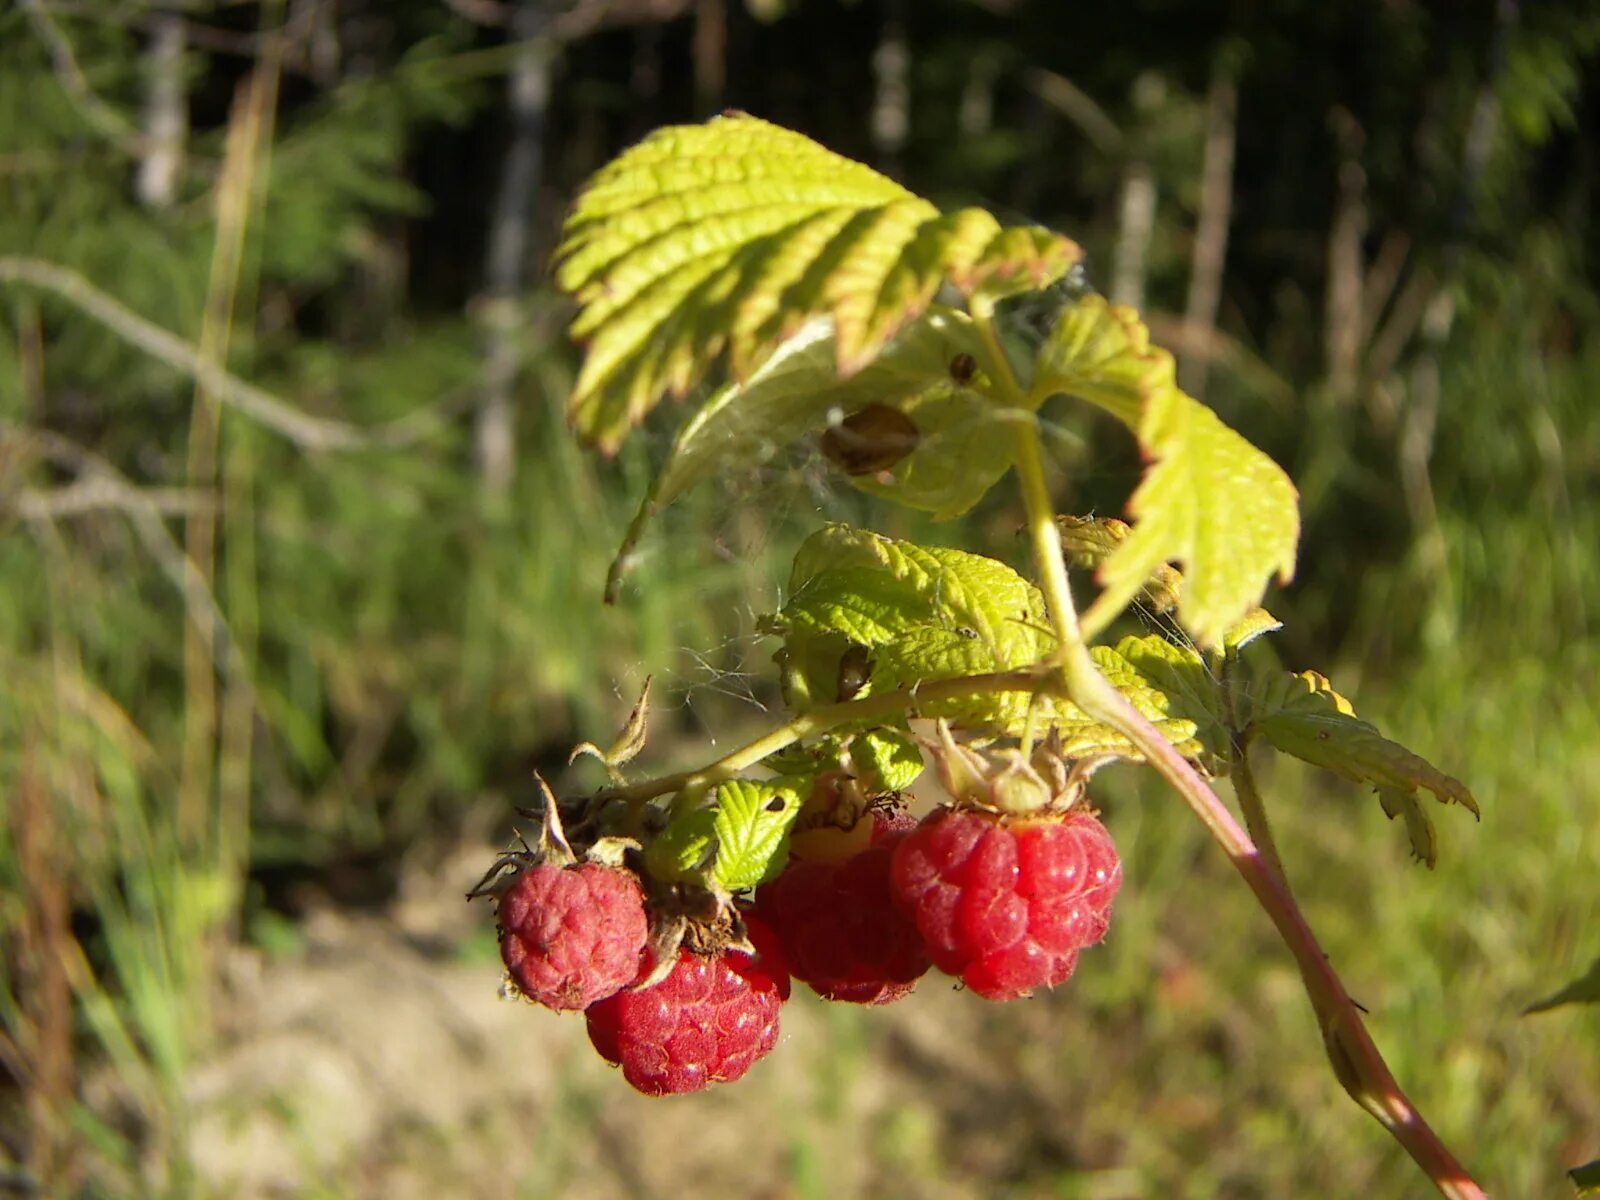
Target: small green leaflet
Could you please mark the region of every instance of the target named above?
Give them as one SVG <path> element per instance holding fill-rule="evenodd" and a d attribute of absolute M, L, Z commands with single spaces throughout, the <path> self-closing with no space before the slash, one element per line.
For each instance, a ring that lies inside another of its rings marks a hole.
<path fill-rule="evenodd" d="M 1600 1197 L 1600 1159 L 1570 1170 L 1568 1174 L 1576 1189 L 1579 1200 L 1588 1200 L 1588 1198 Z"/>
<path fill-rule="evenodd" d="M 1231 755 L 1231 742 L 1218 681 L 1194 649 L 1178 645 L 1158 635 L 1127 636 L 1116 644 L 1116 652 L 1166 696 L 1171 715 L 1193 722 L 1196 739 L 1216 763 L 1226 763 Z"/>
<path fill-rule="evenodd" d="M 1052 283 L 1082 257 L 1079 248 L 1067 238 L 1038 227 L 1003 228 L 988 211 L 971 207 L 946 215 L 891 180 L 792 131 L 743 114 L 729 114 L 700 125 L 661 128 L 602 168 L 586 185 L 564 227 L 557 258 L 556 283 L 579 304 L 572 335 L 587 342 L 587 353 L 569 406 L 576 427 L 610 452 L 666 391 L 682 395 L 727 351 L 736 377 L 749 373 L 771 349 L 816 314 L 834 318 L 836 371 L 846 375 L 867 365 L 896 332 L 927 309 L 940 286 L 948 281 L 967 295 L 1037 289 Z"/>
<path fill-rule="evenodd" d="M 783 776 L 799 790 L 809 792 L 810 783 L 823 772 L 843 769 L 847 761 L 869 794 L 908 790 L 925 769 L 921 751 L 915 739 L 904 730 L 879 727 L 855 732 L 828 732 L 803 745 L 792 745 L 764 759 L 761 766 Z"/>
<path fill-rule="evenodd" d="M 647 524 L 665 507 L 703 481 L 769 461 L 792 442 L 872 403 L 895 407 L 914 420 L 922 437 L 916 449 L 884 474 L 852 480 L 860 487 L 946 519 L 962 514 L 1005 474 L 1012 461 L 1012 435 L 986 396 L 952 381 L 949 365 L 957 355 L 982 351 L 968 315 L 957 310 L 936 305 L 900 332 L 874 361 L 848 378 L 838 376 L 832 321 L 822 317 L 808 322 L 744 380 L 721 387 L 680 430 L 672 450 L 640 508 L 611 567 L 605 596 L 613 603 Z"/>
<path fill-rule="evenodd" d="M 645 852 L 649 873 L 662 880 L 709 879 L 726 891 L 751 890 L 780 871 L 787 856 L 788 833 L 801 808 L 802 799 L 797 788 L 788 782 L 733 780 L 718 785 L 709 804 L 676 815 Z"/>
<path fill-rule="evenodd" d="M 1081 517 L 1058 513 L 1056 523 L 1071 565 L 1099 568 L 1132 534 L 1131 526 L 1114 518 Z M 1141 588 L 1139 604 L 1154 614 L 1169 613 L 1180 606 L 1185 584 L 1182 572 L 1163 562 Z M 1282 623 L 1264 608 L 1254 607 L 1225 631 L 1222 641 L 1224 650 L 1238 651 L 1262 635 L 1282 629 Z"/>
<path fill-rule="evenodd" d="M 1543 1012 L 1564 1005 L 1576 1003 L 1600 1003 L 1600 958 L 1597 958 L 1585 974 L 1554 993 L 1534 1003 L 1524 1010 L 1525 1014 Z"/>
<path fill-rule="evenodd" d="M 1177 389 L 1171 355 L 1149 345 L 1148 332 L 1131 309 L 1110 306 L 1102 296 L 1087 296 L 1064 310 L 1040 351 L 1030 401 L 1035 404 L 1058 392 L 1078 396 L 1108 410 L 1132 429 L 1151 465 L 1128 502 L 1134 529 L 1103 564 L 1098 575 L 1105 590 L 1084 616 L 1085 627 L 1102 628 L 1128 604 L 1165 562 L 1182 562 L 1186 581 L 1177 619 L 1204 648 L 1220 644 L 1228 630 L 1259 603 L 1270 574 L 1285 582 L 1292 576 L 1299 529 L 1297 492 L 1282 468 L 1219 420 L 1211 410 Z"/>
<path fill-rule="evenodd" d="M 925 770 L 920 747 L 909 734 L 897 730 L 875 729 L 858 734 L 851 740 L 849 748 L 852 761 L 860 772 L 870 780 L 872 791 L 902 791 L 910 788 Z"/>
<path fill-rule="evenodd" d="M 825 651 L 853 644 L 866 647 L 873 667 L 861 696 L 918 682 L 1013 669 L 1035 664 L 1054 644 L 1040 592 L 1006 565 L 982 556 L 952 549 L 926 547 L 835 524 L 809 537 L 797 552 L 790 580 L 789 601 L 778 615 L 790 668 L 805 673 L 797 692 L 826 701 L 833 699 L 838 657 Z M 1011 693 L 977 701 L 989 709 L 1021 715 L 1030 703 L 1027 694 Z M 940 709 L 924 715 L 957 715 Z"/>
<path fill-rule="evenodd" d="M 1056 647 L 1039 590 L 1003 563 L 980 555 L 898 541 L 863 530 L 837 525 L 820 530 L 799 548 L 791 577 L 789 602 L 773 621 L 784 638 L 789 700 L 797 706 L 834 701 L 841 653 L 851 645 L 865 647 L 872 670 L 858 696 L 906 687 L 914 683 L 1017 669 L 1036 664 Z M 946 718 L 967 726 L 1021 735 L 1032 715 L 1038 737 L 1055 728 L 1067 757 L 1136 757 L 1126 740 L 1062 699 L 1023 692 L 1005 692 L 937 702 L 918 702 L 916 716 Z M 1103 673 L 1186 755 L 1199 754 L 1194 722 L 1169 714 L 1167 696 L 1114 649 L 1097 646 L 1092 652 Z"/>
<path fill-rule="evenodd" d="M 1383 737 L 1374 726 L 1356 716 L 1350 702 L 1336 692 L 1327 679 L 1314 671 L 1272 679 L 1259 693 L 1247 723 L 1247 734 L 1259 734 L 1278 749 L 1354 781 L 1374 784 L 1388 816 L 1404 815 L 1414 852 L 1429 868 L 1436 864 L 1436 845 L 1431 821 L 1420 804 L 1419 790 L 1428 790 L 1442 803 L 1459 803 L 1477 816 L 1480 809 L 1468 788 L 1404 747 Z"/>
<path fill-rule="evenodd" d="M 1206 749 L 1196 737 L 1197 722 L 1171 710 L 1171 701 L 1158 682 L 1110 646 L 1096 646 L 1091 649 L 1091 655 L 1100 671 L 1161 733 L 1185 758 L 1200 761 Z M 1113 757 L 1141 763 L 1145 758 L 1121 734 L 1088 718 L 1077 706 L 1060 700 L 1056 728 L 1062 740 L 1062 752 L 1067 758 Z"/>

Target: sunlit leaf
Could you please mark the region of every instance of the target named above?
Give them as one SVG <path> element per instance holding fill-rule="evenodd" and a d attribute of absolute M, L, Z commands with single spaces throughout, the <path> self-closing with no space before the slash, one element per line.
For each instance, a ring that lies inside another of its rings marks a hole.
<path fill-rule="evenodd" d="M 1327 679 L 1314 671 L 1275 678 L 1258 691 L 1246 724 L 1248 732 L 1262 736 L 1276 748 L 1356 782 L 1374 784 L 1388 816 L 1405 815 L 1414 853 L 1431 868 L 1436 860 L 1435 840 L 1431 822 L 1418 802 L 1421 789 L 1432 793 L 1440 803 L 1460 803 L 1476 816 L 1480 810 L 1466 784 L 1440 771 L 1420 756 L 1381 735 L 1373 725 L 1357 717 L 1349 701 L 1334 690 Z"/>
<path fill-rule="evenodd" d="M 1035 663 L 1054 642 L 1039 591 L 1004 564 L 977 554 L 895 540 L 864 530 L 834 524 L 809 537 L 797 553 L 790 579 L 789 599 L 778 616 L 791 643 L 815 639 L 867 647 L 873 667 L 863 695 L 926 680 L 1007 670 Z M 811 695 L 830 697 L 828 666 L 822 663 L 822 677 L 810 680 Z M 1028 697 L 1016 696 L 1011 701 L 1025 705 Z"/>
<path fill-rule="evenodd" d="M 784 638 L 788 696 L 796 706 L 835 701 L 840 657 L 851 647 L 864 647 L 870 671 L 858 695 L 867 695 L 927 681 L 1016 669 L 1035 664 L 1056 647 L 1039 590 L 1001 562 L 967 552 L 916 545 L 845 526 L 830 526 L 807 540 L 797 554 L 790 584 L 790 599 L 773 623 Z M 1073 704 L 1052 696 L 1009 691 L 942 700 L 918 699 L 917 716 L 945 718 L 967 727 L 1020 736 L 1030 725 L 1039 738 L 1055 730 L 1068 757 L 1111 756 L 1136 759 L 1137 753 L 1121 735 L 1093 721 Z M 1171 714 L 1161 689 L 1113 649 L 1099 646 L 1091 652 L 1107 677 L 1186 754 L 1199 754 L 1194 722 Z"/>
<path fill-rule="evenodd" d="M 919 744 L 908 734 L 897 730 L 873 729 L 857 735 L 850 742 L 850 756 L 857 769 L 867 778 L 873 791 L 901 791 L 910 788 L 922 774 L 925 766 Z"/>
<path fill-rule="evenodd" d="M 1083 517 L 1061 514 L 1056 519 L 1064 550 L 1073 566 L 1097 568 L 1114 556 L 1132 533 L 1132 526 L 1115 518 Z M 1140 588 L 1139 601 L 1151 614 L 1166 614 L 1179 608 L 1185 588 L 1183 573 L 1163 561 Z M 1225 631 L 1221 642 L 1224 648 L 1237 651 L 1262 635 L 1282 628 L 1282 623 L 1264 608 L 1258 606 L 1251 609 Z"/>
<path fill-rule="evenodd" d="M 783 781 L 732 780 L 719 785 L 706 805 L 676 815 L 663 832 L 652 841 L 646 853 L 647 865 L 653 876 L 664 881 L 708 878 L 727 891 L 752 889 L 782 870 L 789 831 L 800 810 L 802 798 L 795 786 Z"/>
<path fill-rule="evenodd" d="M 1164 563 L 1180 562 L 1186 583 L 1178 603 L 1178 619 L 1204 647 L 1221 644 L 1229 628 L 1258 605 L 1270 574 L 1286 581 L 1292 576 L 1299 526 L 1296 489 L 1280 467 L 1217 418 L 1211 410 L 1177 389 L 1171 355 L 1149 345 L 1148 331 L 1131 309 L 1110 306 L 1102 297 L 1090 295 L 1064 310 L 1039 354 L 1032 400 L 1060 392 L 1080 397 L 1110 411 L 1132 429 L 1151 465 L 1128 502 L 1133 529 L 1099 569 L 1103 592 L 1084 619 L 1095 627 L 1127 606 Z"/>
<path fill-rule="evenodd" d="M 927 309 L 946 281 L 967 293 L 1046 286 L 1082 257 L 1072 241 L 1040 228 L 1003 229 L 991 214 L 976 208 L 944 214 L 891 180 L 798 134 L 743 114 L 730 114 L 699 125 L 662 128 L 611 162 L 588 182 L 566 223 L 557 256 L 557 282 L 580 306 L 571 332 L 588 343 L 586 357 L 570 401 L 578 429 L 610 451 L 665 392 L 682 394 L 727 351 L 736 375 L 748 374 L 772 348 L 815 314 L 833 317 L 835 367 L 844 374 L 863 368 L 896 332 Z"/>
<path fill-rule="evenodd" d="M 1230 757 L 1230 737 L 1219 684 L 1209 667 L 1191 647 L 1177 645 L 1158 635 L 1128 636 L 1117 643 L 1116 651 L 1167 697 L 1170 714 L 1194 723 L 1196 738 L 1217 761 L 1224 762 Z"/>

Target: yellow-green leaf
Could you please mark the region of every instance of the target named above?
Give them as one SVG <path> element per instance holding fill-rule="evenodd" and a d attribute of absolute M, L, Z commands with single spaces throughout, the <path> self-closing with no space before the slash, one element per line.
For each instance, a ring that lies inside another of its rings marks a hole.
<path fill-rule="evenodd" d="M 1177 645 L 1158 635 L 1128 636 L 1117 643 L 1116 652 L 1166 696 L 1170 715 L 1186 719 L 1194 724 L 1194 736 L 1216 762 L 1226 762 L 1231 756 L 1230 736 L 1219 683 L 1199 654 L 1189 647 Z"/>
<path fill-rule="evenodd" d="M 1129 525 L 1114 518 L 1080 517 L 1062 514 L 1056 520 L 1064 548 L 1072 565 L 1097 568 L 1114 555 L 1133 531 Z M 1184 590 L 1184 576 L 1168 563 L 1161 563 L 1140 590 L 1140 602 L 1152 613 L 1165 614 L 1179 608 Z M 1283 624 L 1265 608 L 1256 606 L 1225 630 L 1222 641 L 1223 649 L 1237 651 L 1264 634 L 1281 629 Z"/>
<path fill-rule="evenodd" d="M 1292 575 L 1299 528 L 1296 489 L 1279 466 L 1175 385 L 1171 355 L 1149 345 L 1148 332 L 1130 309 L 1110 306 L 1102 297 L 1089 296 L 1064 310 L 1040 352 L 1031 399 L 1036 402 L 1055 392 L 1078 396 L 1106 409 L 1132 428 L 1151 466 L 1128 502 L 1134 528 L 1099 569 L 1103 592 L 1085 616 L 1085 625 L 1101 629 L 1136 596 L 1163 564 L 1181 562 L 1186 583 L 1178 605 L 1178 619 L 1203 647 L 1221 645 L 1228 630 L 1258 605 L 1270 574 L 1286 582 Z"/>
<path fill-rule="evenodd" d="M 1276 678 L 1257 694 L 1247 725 L 1247 733 L 1261 736 L 1278 749 L 1354 781 L 1374 784 L 1388 816 L 1404 815 L 1415 854 L 1431 868 L 1436 862 L 1435 836 L 1429 818 L 1418 802 L 1419 790 L 1430 791 L 1440 803 L 1459 803 L 1477 816 L 1479 808 L 1466 784 L 1442 772 L 1420 756 L 1381 735 L 1374 726 L 1358 717 L 1348 700 L 1335 691 L 1325 677 L 1310 671 Z"/>
<path fill-rule="evenodd" d="M 967 209 L 945 215 L 895 182 L 792 131 L 743 114 L 731 114 L 700 125 L 660 129 L 597 172 L 577 200 L 557 252 L 556 281 L 580 306 L 571 331 L 589 346 L 570 404 L 577 427 L 609 451 L 666 391 L 680 394 L 705 375 L 725 350 L 741 377 L 810 317 L 825 313 L 835 321 L 835 367 L 844 374 L 865 366 L 901 327 L 927 309 L 940 285 L 948 281 L 967 292 L 1046 286 L 1081 258 L 1081 251 L 1067 238 L 1038 228 L 1005 229 L 984 209 Z"/>
<path fill-rule="evenodd" d="M 718 785 L 707 804 L 675 815 L 646 851 L 646 864 L 653 877 L 665 881 L 709 879 L 728 891 L 751 890 L 780 871 L 786 858 L 789 831 L 801 808 L 801 797 L 795 786 L 784 780 L 751 781 L 739 779 Z"/>
<path fill-rule="evenodd" d="M 797 554 L 790 582 L 790 599 L 772 624 L 785 638 L 786 694 L 797 707 L 837 701 L 841 656 L 858 647 L 867 670 L 864 683 L 852 693 L 858 697 L 917 683 L 1029 667 L 1053 652 L 1056 644 L 1039 590 L 1002 562 L 968 552 L 917 545 L 845 526 L 830 526 L 809 538 Z M 1140 757 L 1128 741 L 1063 699 L 1009 690 L 954 699 L 918 701 L 917 716 L 946 718 L 963 726 L 1018 736 L 1030 725 L 1038 738 L 1055 730 L 1068 757 Z M 1159 686 L 1114 649 L 1094 647 L 1095 662 L 1111 682 L 1187 756 L 1201 754 L 1194 721 L 1174 713 Z"/>

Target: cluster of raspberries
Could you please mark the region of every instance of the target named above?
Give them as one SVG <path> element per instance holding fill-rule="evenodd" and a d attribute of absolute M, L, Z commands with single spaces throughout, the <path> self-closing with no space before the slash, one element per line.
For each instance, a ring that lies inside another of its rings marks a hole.
<path fill-rule="evenodd" d="M 636 870 L 620 862 L 529 860 L 495 885 L 502 955 L 513 987 L 530 1000 L 558 1011 L 583 1010 L 591 1043 L 637 1090 L 654 1095 L 685 1093 L 739 1078 L 774 1047 L 793 976 L 828 1000 L 880 1005 L 906 996 L 931 964 L 987 999 L 1008 1000 L 1063 983 L 1074 971 L 1080 950 L 1102 939 L 1122 876 L 1117 850 L 1103 825 L 1085 809 L 1022 818 L 969 807 L 940 807 L 921 821 L 883 804 L 861 814 L 857 829 L 796 834 L 785 870 L 725 913 L 723 937 L 675 937 L 662 948 L 659 917 Z"/>

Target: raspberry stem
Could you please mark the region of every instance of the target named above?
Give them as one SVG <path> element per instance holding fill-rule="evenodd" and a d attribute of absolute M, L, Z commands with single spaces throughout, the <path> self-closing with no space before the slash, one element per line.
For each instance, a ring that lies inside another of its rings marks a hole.
<path fill-rule="evenodd" d="M 695 769 L 601 790 L 595 799 L 601 802 L 617 800 L 637 804 L 671 792 L 698 790 L 731 778 L 797 741 L 849 723 L 891 717 L 916 716 L 921 703 L 991 695 L 997 692 L 1018 691 L 1038 694 L 1056 691 L 1062 686 L 1057 672 L 1032 667 L 1006 672 L 972 675 L 919 683 L 859 699 L 818 706 L 719 759 Z"/>
<path fill-rule="evenodd" d="M 1094 663 L 1079 626 L 1052 503 L 1044 475 L 1040 442 L 1035 422 L 1015 423 L 1018 473 L 1043 594 L 1060 643 L 1056 659 L 1066 695 L 1088 715 L 1125 735 L 1196 813 L 1251 888 L 1294 955 L 1321 1029 L 1331 1065 L 1343 1088 L 1393 1136 L 1448 1200 L 1486 1200 L 1485 1194 L 1407 1098 L 1366 1029 L 1360 1011 L 1346 991 L 1282 877 L 1203 778 L 1132 704 L 1105 679 Z M 992 331 L 992 308 L 973 304 L 971 313 L 993 352 L 989 375 L 1002 402 L 1023 409 L 1025 400 Z M 1250 794 L 1259 809 L 1259 795 Z"/>

